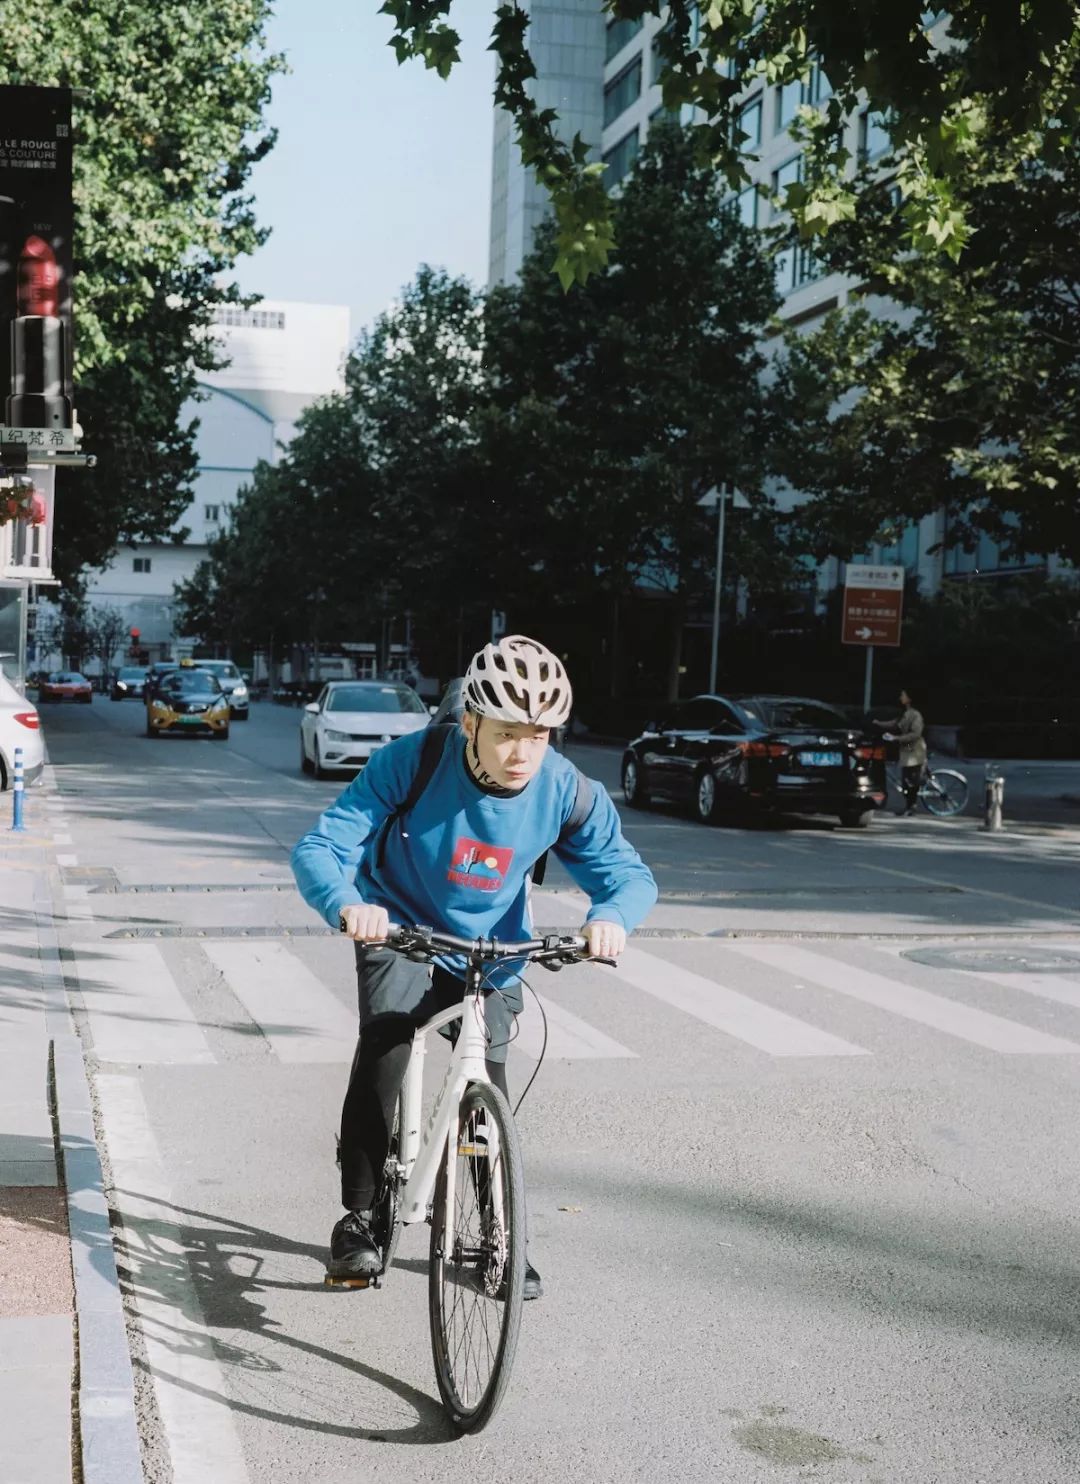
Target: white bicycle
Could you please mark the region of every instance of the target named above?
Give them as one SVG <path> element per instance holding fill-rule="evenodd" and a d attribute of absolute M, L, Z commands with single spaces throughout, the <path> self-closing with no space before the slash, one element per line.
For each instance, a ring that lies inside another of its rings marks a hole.
<path fill-rule="evenodd" d="M 325 1278 L 329 1287 L 375 1288 L 392 1263 L 401 1225 L 430 1220 L 429 1313 L 433 1356 L 440 1397 L 458 1432 L 478 1432 L 493 1418 L 505 1392 L 518 1340 L 526 1263 L 526 1215 L 522 1157 L 517 1131 L 507 1099 L 489 1080 L 485 1063 L 487 1032 L 484 1016 L 485 977 L 493 965 L 510 960 L 537 962 L 552 970 L 583 959 L 588 952 L 585 938 L 552 936 L 518 943 L 501 943 L 493 939 L 466 940 L 421 927 L 391 926 L 386 946 L 422 963 L 448 952 L 465 958 L 467 972 L 462 1003 L 437 1015 L 417 1029 L 399 1101 L 376 1220 L 385 1236 L 383 1273 L 371 1278 Z M 428 1036 L 459 1019 L 462 1024 L 433 1110 L 422 1122 L 423 1075 Z"/>

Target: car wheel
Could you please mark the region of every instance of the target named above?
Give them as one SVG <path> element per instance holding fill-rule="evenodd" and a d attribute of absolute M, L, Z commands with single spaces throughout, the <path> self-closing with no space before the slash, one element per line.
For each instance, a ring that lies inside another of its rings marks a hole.
<path fill-rule="evenodd" d="M 842 827 L 864 829 L 870 827 L 874 816 L 874 810 L 850 809 L 841 813 L 840 822 Z"/>
<path fill-rule="evenodd" d="M 146 733 L 147 738 L 159 738 L 161 735 L 161 731 L 151 726 L 149 722 L 147 722 Z"/>
<path fill-rule="evenodd" d="M 217 731 L 212 733 L 213 740 L 228 740 L 229 734 L 229 728 L 227 725 L 226 727 Z"/>
<path fill-rule="evenodd" d="M 635 757 L 625 759 L 622 775 L 622 786 L 626 803 L 631 807 L 643 809 L 649 806 L 650 800 L 649 794 L 644 782 L 643 770 Z"/>
<path fill-rule="evenodd" d="M 247 708 L 240 710 L 232 711 L 232 720 L 237 721 L 247 721 L 249 718 L 249 712 Z"/>
<path fill-rule="evenodd" d="M 710 824 L 715 822 L 718 812 L 718 792 L 714 775 L 711 771 L 706 770 L 698 775 L 695 790 L 695 812 L 701 823 Z"/>
<path fill-rule="evenodd" d="M 311 760 L 308 756 L 304 744 L 303 738 L 301 735 L 300 744 L 300 762 L 301 770 L 304 774 L 311 775 L 313 771 L 313 765 Z"/>
<path fill-rule="evenodd" d="M 82 703 L 87 705 L 91 704 L 92 700 L 92 696 L 87 696 L 82 699 Z"/>

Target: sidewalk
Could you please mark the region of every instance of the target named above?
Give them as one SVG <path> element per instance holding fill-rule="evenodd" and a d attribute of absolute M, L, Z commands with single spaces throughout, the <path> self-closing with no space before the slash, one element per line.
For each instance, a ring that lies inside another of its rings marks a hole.
<path fill-rule="evenodd" d="M 66 1001 L 50 883 L 56 876 L 51 832 L 61 808 L 51 767 L 46 769 L 44 786 L 26 791 L 26 834 L 11 832 L 12 793 L 0 793 L 0 1481 L 13 1484 L 142 1484 L 130 1358 L 82 1051 Z"/>

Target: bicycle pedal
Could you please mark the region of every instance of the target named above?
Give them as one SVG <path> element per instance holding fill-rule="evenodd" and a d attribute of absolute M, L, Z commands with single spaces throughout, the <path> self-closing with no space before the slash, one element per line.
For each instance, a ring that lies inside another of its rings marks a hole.
<path fill-rule="evenodd" d="M 356 1276 L 336 1277 L 325 1273 L 324 1278 L 324 1285 L 329 1288 L 336 1289 L 362 1290 L 371 1287 L 379 1288 L 381 1284 L 379 1276 Z"/>

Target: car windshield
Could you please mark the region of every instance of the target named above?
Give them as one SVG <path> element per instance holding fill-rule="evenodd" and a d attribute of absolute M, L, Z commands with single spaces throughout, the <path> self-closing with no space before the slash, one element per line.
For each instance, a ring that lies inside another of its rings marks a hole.
<path fill-rule="evenodd" d="M 49 680 L 54 683 L 63 684 L 82 684 L 87 683 L 81 674 L 74 672 L 56 672 L 49 676 Z"/>
<path fill-rule="evenodd" d="M 759 699 L 741 702 L 742 710 L 753 719 L 761 721 L 770 728 L 847 728 L 847 723 L 841 713 L 824 703 L 811 700 L 776 698 Z"/>
<path fill-rule="evenodd" d="M 426 708 L 414 691 L 404 686 L 356 685 L 342 685 L 330 691 L 325 710 L 333 712 L 361 712 L 391 714 L 426 714 Z"/>
<path fill-rule="evenodd" d="M 201 670 L 185 669 L 168 674 L 162 682 L 162 688 L 172 693 L 187 695 L 192 694 L 221 693 L 221 687 L 214 674 Z"/>
<path fill-rule="evenodd" d="M 125 668 L 120 670 L 119 674 L 119 678 L 126 681 L 143 679 L 146 672 L 138 668 Z"/>
<path fill-rule="evenodd" d="M 236 680 L 240 678 L 238 669 L 232 662 L 222 661 L 220 662 L 207 662 L 205 667 L 220 677 L 230 680 Z"/>

